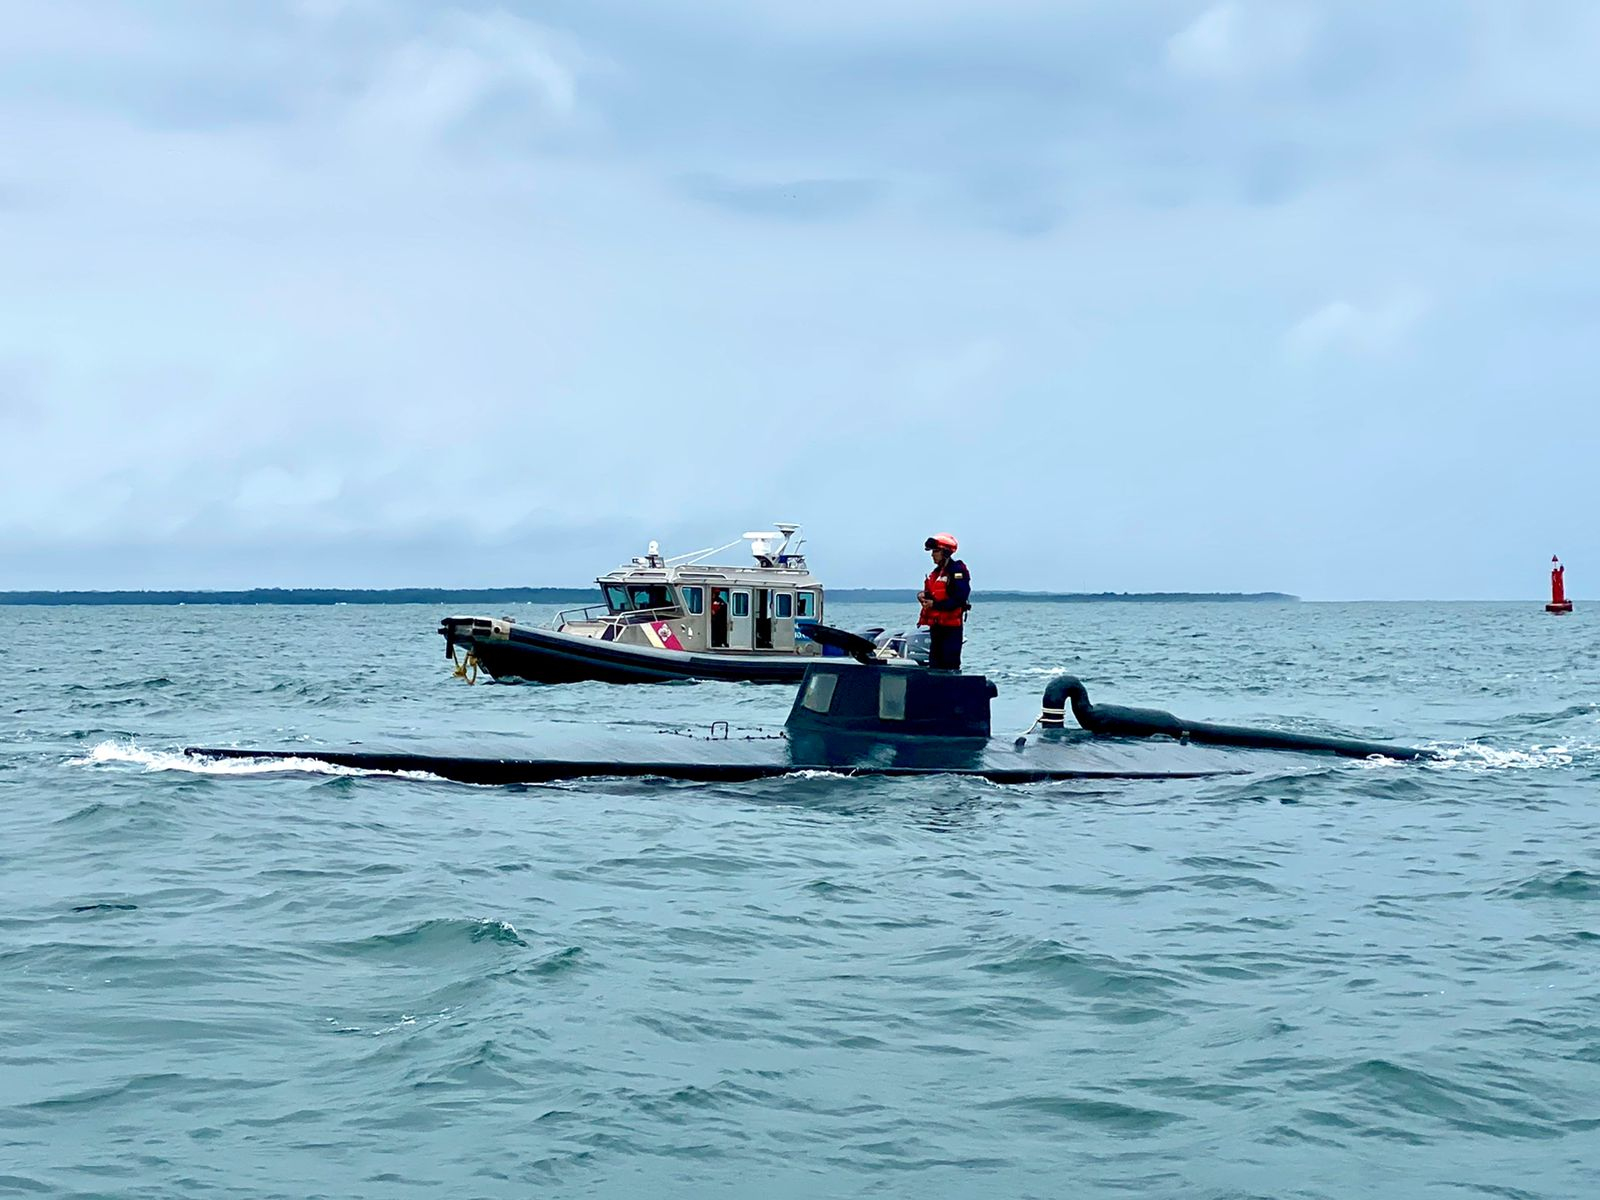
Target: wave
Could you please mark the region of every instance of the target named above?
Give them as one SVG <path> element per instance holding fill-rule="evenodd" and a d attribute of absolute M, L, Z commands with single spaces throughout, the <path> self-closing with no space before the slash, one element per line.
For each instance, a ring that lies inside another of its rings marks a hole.
<path fill-rule="evenodd" d="M 1546 1098 L 1505 1065 L 1493 1064 L 1492 1075 L 1486 1079 L 1478 1072 L 1445 1075 L 1383 1058 L 1375 1058 L 1345 1066 L 1325 1075 L 1321 1082 L 1325 1088 L 1346 1094 L 1354 1117 L 1383 1123 L 1371 1131 L 1406 1141 L 1420 1140 L 1426 1133 L 1425 1122 L 1438 1122 L 1450 1128 L 1480 1136 L 1543 1138 L 1560 1137 L 1567 1125 Z M 1402 1114 L 1412 1122 L 1409 1126 L 1395 1123 Z"/>
<path fill-rule="evenodd" d="M 1089 1097 L 1050 1095 L 1036 1095 L 1011 1098 L 987 1103 L 982 1107 L 1008 1111 L 1020 1117 L 1036 1116 L 1067 1122 L 1094 1125 L 1111 1134 L 1147 1134 L 1186 1119 L 1183 1114 Z"/>
<path fill-rule="evenodd" d="M 118 1079 L 48 1095 L 15 1106 L 23 1112 L 45 1114 L 60 1110 L 85 1110 L 109 1107 L 138 1109 L 153 1106 L 164 1107 L 180 1097 L 186 1102 L 210 1094 L 233 1096 L 242 1089 L 253 1090 L 271 1085 L 237 1076 L 201 1076 L 171 1071 L 134 1074 Z"/>
<path fill-rule="evenodd" d="M 478 943 L 526 948 L 528 944 L 511 922 L 493 918 L 446 918 L 428 920 L 396 933 L 374 935 L 359 939 L 325 943 L 323 949 L 362 956 L 376 954 L 412 957 L 419 953 L 450 950 Z"/>
<path fill-rule="evenodd" d="M 439 918 L 426 920 L 399 931 L 317 943 L 314 949 L 330 957 L 387 960 L 398 964 L 433 968 L 464 955 L 473 956 L 487 953 L 518 955 L 513 974 L 543 978 L 560 977 L 587 967 L 589 961 L 582 946 L 569 945 L 529 959 L 521 952 L 533 952 L 534 947 L 511 921 L 490 917 L 474 918 Z"/>
<path fill-rule="evenodd" d="M 174 772 L 213 776 L 251 776 L 290 773 L 345 777 L 374 777 L 397 778 L 428 782 L 446 782 L 438 776 L 422 771 L 384 771 L 343 766 L 290 755 L 267 759 L 209 759 L 190 756 L 179 751 L 144 749 L 132 741 L 122 742 L 112 740 L 99 742 L 82 757 L 67 760 L 67 766 L 129 765 L 141 767 L 147 772 Z"/>
<path fill-rule="evenodd" d="M 1494 894 L 1519 899 L 1565 899 L 1588 900 L 1600 899 L 1600 874 L 1580 869 L 1555 870 L 1538 874 L 1497 890 Z"/>
<path fill-rule="evenodd" d="M 1522 726 L 1539 726 L 1554 725 L 1584 717 L 1594 717 L 1600 708 L 1600 703 L 1584 703 L 1570 706 L 1553 712 L 1528 712 L 1513 714 L 1505 718 L 1500 724 Z"/>
<path fill-rule="evenodd" d="M 1178 985 L 1178 981 L 1167 974 L 1102 955 L 1077 951 L 1052 938 L 1011 946 L 1005 955 L 975 964 L 978 970 L 999 975 L 1033 975 L 1077 995 L 1097 997 L 1116 996 L 1161 997 L 1170 994 Z"/>
<path fill-rule="evenodd" d="M 1547 745 L 1534 744 L 1524 749 L 1494 747 L 1480 742 L 1472 742 L 1457 745 L 1433 744 L 1427 747 L 1441 757 L 1423 765 L 1435 769 L 1459 769 L 1473 771 L 1518 770 L 1567 767 L 1580 758 L 1593 758 L 1600 749 L 1600 744 L 1582 743 Z M 1367 760 L 1373 766 L 1410 766 L 1386 760 Z"/>

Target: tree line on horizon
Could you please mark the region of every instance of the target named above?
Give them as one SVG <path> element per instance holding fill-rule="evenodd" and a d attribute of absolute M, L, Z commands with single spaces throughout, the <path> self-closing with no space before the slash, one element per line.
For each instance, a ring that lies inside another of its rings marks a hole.
<path fill-rule="evenodd" d="M 41 590 L 0 592 L 0 605 L 172 605 L 187 604 L 240 605 L 422 604 L 427 603 L 494 604 L 516 603 L 575 604 L 594 600 L 594 588 L 515 587 L 507 588 L 396 588 L 392 589 L 264 588 L 236 590 Z M 974 591 L 976 602 L 1297 602 L 1298 596 L 1275 592 L 1242 593 L 1132 592 L 1067 593 L 1002 590 Z M 914 601 L 915 591 L 909 588 L 831 588 L 826 592 L 829 600 L 861 603 Z"/>

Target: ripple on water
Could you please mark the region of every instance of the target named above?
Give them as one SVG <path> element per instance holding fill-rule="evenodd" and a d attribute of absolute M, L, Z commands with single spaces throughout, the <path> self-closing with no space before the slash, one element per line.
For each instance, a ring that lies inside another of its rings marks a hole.
<path fill-rule="evenodd" d="M 989 1102 L 982 1107 L 1006 1111 L 1023 1124 L 1085 1124 L 1115 1135 L 1131 1136 L 1148 1134 L 1186 1119 L 1182 1113 L 1083 1096 L 1059 1095 L 1041 1095 L 1011 1098 Z"/>
<path fill-rule="evenodd" d="M 528 948 L 528 943 L 510 922 L 491 918 L 465 919 L 445 918 L 425 921 L 397 933 L 372 935 L 362 938 L 320 943 L 322 952 L 359 958 L 383 958 L 413 964 L 429 959 L 454 956 L 475 946 Z"/>
<path fill-rule="evenodd" d="M 1578 869 L 1563 870 L 1556 867 L 1495 890 L 1495 894 L 1517 899 L 1535 900 L 1546 899 L 1570 901 L 1600 901 L 1600 873 Z"/>
<path fill-rule="evenodd" d="M 1157 1000 L 1169 998 L 1181 989 L 1183 983 L 1171 974 L 1148 967 L 1140 966 L 1106 955 L 1076 950 L 1053 939 L 1044 940 L 1015 944 L 995 957 L 988 957 L 976 964 L 978 970 L 998 975 L 1027 975 L 1078 996 L 1097 998 L 1108 997 L 1133 1000 Z"/>
<path fill-rule="evenodd" d="M 1422 1145 L 1439 1137 L 1444 1128 L 1499 1137 L 1547 1139 L 1563 1136 L 1555 1111 L 1510 1082 L 1511 1074 L 1500 1063 L 1445 1075 L 1381 1058 L 1369 1059 L 1327 1072 L 1320 1081 L 1326 1087 L 1349 1097 L 1352 1109 L 1366 1118 L 1353 1121 L 1353 1127 L 1363 1133 Z"/>

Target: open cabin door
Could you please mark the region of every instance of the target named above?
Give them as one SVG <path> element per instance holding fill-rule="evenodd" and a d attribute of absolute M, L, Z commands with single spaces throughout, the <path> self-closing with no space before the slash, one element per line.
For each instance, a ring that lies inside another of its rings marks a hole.
<path fill-rule="evenodd" d="M 773 592 L 766 588 L 757 588 L 754 593 L 755 618 L 754 625 L 754 648 L 760 650 L 770 650 L 774 648 Z"/>

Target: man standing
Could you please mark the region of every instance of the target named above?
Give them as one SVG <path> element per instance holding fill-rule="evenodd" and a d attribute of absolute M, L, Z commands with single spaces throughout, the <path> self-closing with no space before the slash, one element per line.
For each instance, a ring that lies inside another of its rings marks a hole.
<path fill-rule="evenodd" d="M 964 622 L 970 606 L 970 574 L 965 563 L 953 557 L 958 546 L 957 539 L 949 532 L 940 532 L 926 539 L 924 548 L 931 552 L 933 567 L 917 597 L 922 607 L 918 624 L 929 628 L 931 644 L 929 666 L 935 669 L 960 670 Z"/>

